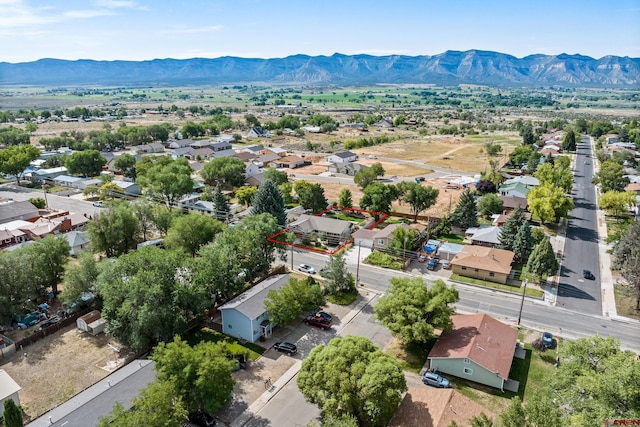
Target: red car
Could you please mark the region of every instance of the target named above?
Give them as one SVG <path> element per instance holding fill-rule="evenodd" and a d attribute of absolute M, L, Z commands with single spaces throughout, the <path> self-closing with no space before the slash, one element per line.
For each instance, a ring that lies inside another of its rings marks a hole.
<path fill-rule="evenodd" d="M 331 321 L 321 316 L 310 315 L 305 318 L 304 323 L 308 325 L 310 325 L 326 330 L 330 329 L 332 325 Z"/>
<path fill-rule="evenodd" d="M 425 254 L 421 254 L 418 259 L 418 262 L 422 263 L 426 261 L 427 259 L 427 255 Z"/>

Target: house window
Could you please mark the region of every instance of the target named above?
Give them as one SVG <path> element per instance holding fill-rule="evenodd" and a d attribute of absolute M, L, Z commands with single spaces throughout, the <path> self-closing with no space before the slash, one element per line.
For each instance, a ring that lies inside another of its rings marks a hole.
<path fill-rule="evenodd" d="M 463 370 L 464 373 L 469 375 L 473 375 L 473 369 L 469 368 L 466 368 L 466 366 Z"/>
<path fill-rule="evenodd" d="M 380 239 L 379 238 L 378 244 L 380 245 L 384 245 L 384 240 Z"/>
<path fill-rule="evenodd" d="M 463 364 L 470 364 L 470 360 L 467 358 L 465 358 L 463 362 L 465 363 Z"/>
<path fill-rule="evenodd" d="M 462 266 L 461 268 L 462 270 L 466 270 L 468 269 L 464 266 Z"/>
<path fill-rule="evenodd" d="M 479 272 L 479 269 L 474 269 L 474 270 L 476 273 Z"/>
<path fill-rule="evenodd" d="M 490 277 L 494 277 L 495 275 L 495 273 L 494 272 L 490 272 L 489 275 Z"/>
<path fill-rule="evenodd" d="M 228 326 L 228 329 L 232 329 L 232 325 L 230 323 Z"/>

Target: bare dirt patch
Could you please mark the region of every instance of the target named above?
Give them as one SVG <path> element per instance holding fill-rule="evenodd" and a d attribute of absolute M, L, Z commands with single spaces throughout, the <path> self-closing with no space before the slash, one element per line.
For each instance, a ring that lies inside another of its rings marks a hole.
<path fill-rule="evenodd" d="M 124 351 L 117 353 L 107 344 L 112 343 L 117 349 L 122 347 L 111 338 L 103 334 L 95 337 L 80 331 L 72 324 L 53 335 L 47 337 L 21 350 L 4 362 L 2 366 L 22 388 L 19 394 L 21 403 L 27 415 L 32 419 L 37 417 L 100 380 L 125 363 L 128 354 Z"/>

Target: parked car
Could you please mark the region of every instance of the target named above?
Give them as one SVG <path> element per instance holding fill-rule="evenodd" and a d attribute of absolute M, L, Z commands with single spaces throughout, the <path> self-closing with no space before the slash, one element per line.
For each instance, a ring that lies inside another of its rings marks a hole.
<path fill-rule="evenodd" d="M 232 372 L 238 371 L 238 370 L 242 369 L 246 369 L 246 361 L 247 363 L 246 356 L 243 354 L 227 354 L 227 359 L 234 362 L 232 368 Z"/>
<path fill-rule="evenodd" d="M 439 262 L 439 259 L 434 257 L 429 260 L 427 264 L 427 269 L 430 270 L 435 270 Z"/>
<path fill-rule="evenodd" d="M 447 259 L 443 261 L 443 267 L 441 268 L 446 269 L 447 269 L 447 270 L 451 268 L 451 261 Z"/>
<path fill-rule="evenodd" d="M 216 423 L 215 419 L 210 415 L 204 412 L 199 411 L 197 412 L 193 412 L 188 415 L 188 421 L 200 427 L 215 427 Z"/>
<path fill-rule="evenodd" d="M 301 264 L 298 266 L 298 270 L 309 274 L 314 274 L 316 273 L 314 268 L 306 264 Z"/>
<path fill-rule="evenodd" d="M 308 325 L 310 325 L 326 330 L 330 329 L 332 325 L 332 322 L 320 316 L 310 315 L 305 318 L 304 323 Z"/>
<path fill-rule="evenodd" d="M 583 278 L 590 280 L 595 280 L 595 276 L 592 274 L 590 270 L 585 270 L 587 269 L 583 270 Z"/>
<path fill-rule="evenodd" d="M 553 335 L 549 332 L 544 332 L 542 335 L 542 341 L 545 348 L 552 348 L 553 344 Z"/>
<path fill-rule="evenodd" d="M 290 356 L 297 353 L 297 346 L 294 344 L 287 342 L 276 342 L 274 345 L 274 349 L 277 351 L 281 352 L 286 353 Z"/>
<path fill-rule="evenodd" d="M 418 258 L 418 262 L 422 263 L 426 261 L 427 259 L 427 255 L 425 254 L 420 254 Z"/>
<path fill-rule="evenodd" d="M 315 316 L 319 316 L 325 319 L 330 321 L 332 320 L 332 316 L 330 314 L 323 311 L 318 311 L 310 314 L 310 315 Z"/>
<path fill-rule="evenodd" d="M 102 201 L 94 201 L 92 204 L 93 206 L 98 207 L 103 207 L 104 205 Z"/>
<path fill-rule="evenodd" d="M 19 326 L 23 324 L 25 328 L 28 327 L 38 324 L 41 320 L 41 316 L 39 312 L 32 312 L 23 316 L 16 318 L 16 322 Z"/>
<path fill-rule="evenodd" d="M 422 380 L 424 384 L 440 388 L 449 388 L 450 384 L 449 380 L 434 372 L 429 371 L 424 373 Z"/>

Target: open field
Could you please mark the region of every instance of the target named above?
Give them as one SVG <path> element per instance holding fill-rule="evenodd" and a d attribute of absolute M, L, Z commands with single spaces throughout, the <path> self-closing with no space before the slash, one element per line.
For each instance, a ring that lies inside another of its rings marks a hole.
<path fill-rule="evenodd" d="M 117 353 L 107 344 L 110 343 L 117 348 L 122 347 L 105 334 L 95 336 L 79 331 L 74 323 L 57 333 L 44 338 L 16 353 L 1 365 L 22 388 L 20 395 L 21 404 L 27 415 L 32 418 L 39 416 L 105 377 L 123 364 L 130 355 L 123 351 Z"/>

